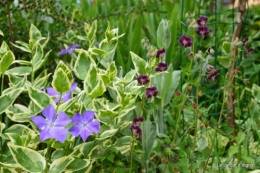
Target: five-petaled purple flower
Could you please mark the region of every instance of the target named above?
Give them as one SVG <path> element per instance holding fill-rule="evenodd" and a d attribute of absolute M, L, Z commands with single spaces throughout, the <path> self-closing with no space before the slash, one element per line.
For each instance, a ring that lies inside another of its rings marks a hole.
<path fill-rule="evenodd" d="M 65 141 L 68 130 L 64 127 L 71 122 L 71 120 L 64 112 L 60 112 L 56 118 L 56 113 L 55 109 L 53 105 L 50 105 L 45 108 L 44 108 L 42 112 L 43 116 L 39 115 L 31 117 L 31 119 L 36 125 L 40 130 L 40 140 L 41 142 L 47 139 L 52 138 L 53 138 L 61 142 L 62 144 Z M 44 116 L 45 118 L 42 117 Z"/>
<path fill-rule="evenodd" d="M 165 54 L 165 49 L 164 48 L 162 49 L 157 51 L 156 56 L 156 58 L 163 58 Z"/>
<path fill-rule="evenodd" d="M 141 122 L 143 122 L 144 118 L 142 117 L 138 117 L 140 118 L 134 118 L 133 121 L 134 124 L 130 125 L 130 129 L 132 132 L 133 136 L 136 136 L 137 140 L 139 138 L 141 138 L 142 132 L 141 128 L 140 127 Z"/>
<path fill-rule="evenodd" d="M 205 26 L 207 21 L 208 21 L 208 18 L 205 16 L 199 16 L 201 17 L 197 20 L 196 21 L 199 26 Z"/>
<path fill-rule="evenodd" d="M 146 75 L 144 75 L 140 74 L 137 78 L 138 83 L 141 83 L 139 84 L 144 85 L 150 82 L 149 77 Z"/>
<path fill-rule="evenodd" d="M 206 26 L 199 26 L 196 31 L 196 33 L 200 36 L 204 37 L 208 35 L 209 35 L 210 31 L 208 27 Z"/>
<path fill-rule="evenodd" d="M 69 100 L 70 100 L 72 92 L 76 89 L 77 85 L 77 83 L 73 82 L 71 88 L 68 92 L 62 94 L 62 101 L 65 102 Z M 49 88 L 46 88 L 47 92 L 48 95 L 52 96 L 56 96 L 56 98 L 54 100 L 55 103 L 58 103 L 59 101 L 60 93 L 55 90 L 55 89 L 51 87 L 47 87 Z"/>
<path fill-rule="evenodd" d="M 72 135 L 77 137 L 78 136 L 80 135 L 83 141 L 87 141 L 85 140 L 94 132 L 100 132 L 100 128 L 99 121 L 94 119 L 94 112 L 92 111 L 84 111 L 82 115 L 78 113 L 77 113 L 73 116 L 72 121 L 74 124 L 75 125 L 71 127 L 69 131 Z"/>
<path fill-rule="evenodd" d="M 163 62 L 159 63 L 155 70 L 156 72 L 160 72 L 165 71 L 168 69 L 168 64 L 166 63 L 161 63 Z"/>
<path fill-rule="evenodd" d="M 148 99 L 152 97 L 152 96 L 156 97 L 158 95 L 158 91 L 156 87 L 154 86 L 155 87 L 146 88 L 146 98 L 148 98 Z"/>
<path fill-rule="evenodd" d="M 65 54 L 71 54 L 76 48 L 80 46 L 79 44 L 73 44 L 66 49 L 61 50 L 59 54 L 61 56 Z"/>
<path fill-rule="evenodd" d="M 192 45 L 192 38 L 184 35 L 180 37 L 179 42 L 180 43 L 182 47 L 186 48 L 187 47 L 191 47 Z"/>

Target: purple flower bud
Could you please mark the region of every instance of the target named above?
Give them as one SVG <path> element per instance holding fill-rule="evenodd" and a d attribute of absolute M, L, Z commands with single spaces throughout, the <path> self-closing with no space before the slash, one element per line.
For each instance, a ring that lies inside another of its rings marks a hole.
<path fill-rule="evenodd" d="M 139 84 L 144 85 L 150 82 L 149 77 L 146 75 L 144 75 L 140 74 L 137 78 L 138 83 L 141 83 Z"/>
<path fill-rule="evenodd" d="M 208 21 L 208 18 L 206 16 L 202 16 L 197 20 L 197 24 L 200 26 L 205 26 L 207 21 Z"/>
<path fill-rule="evenodd" d="M 156 69 L 155 70 L 156 72 L 160 72 L 165 71 L 168 69 L 168 64 L 166 63 L 159 63 Z"/>
<path fill-rule="evenodd" d="M 245 53 L 245 54 L 250 55 L 253 50 L 254 52 L 254 47 L 252 47 L 248 49 Z"/>
<path fill-rule="evenodd" d="M 164 48 L 162 49 L 157 51 L 156 56 L 156 58 L 163 58 L 165 54 L 165 49 Z"/>
<path fill-rule="evenodd" d="M 248 42 L 249 38 L 247 36 L 242 42 L 242 46 L 244 46 L 248 44 Z"/>
<path fill-rule="evenodd" d="M 182 47 L 186 48 L 187 47 L 191 47 L 192 45 L 192 38 L 184 35 L 180 37 L 179 42 L 180 43 Z"/>
<path fill-rule="evenodd" d="M 196 33 L 200 36 L 204 37 L 208 35 L 209 35 L 210 31 L 208 27 L 206 26 L 199 26 L 196 31 Z"/>
<path fill-rule="evenodd" d="M 156 87 L 154 86 L 155 87 L 146 88 L 146 98 L 148 98 L 148 99 L 152 97 L 152 96 L 156 97 L 158 95 L 158 91 Z"/>

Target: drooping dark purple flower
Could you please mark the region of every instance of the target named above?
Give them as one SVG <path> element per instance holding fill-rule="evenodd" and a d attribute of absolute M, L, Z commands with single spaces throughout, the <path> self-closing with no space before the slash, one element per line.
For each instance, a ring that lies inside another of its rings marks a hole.
<path fill-rule="evenodd" d="M 72 92 L 76 89 L 77 85 L 77 83 L 73 82 L 71 88 L 68 92 L 62 94 L 62 101 L 65 102 L 69 100 L 70 100 Z M 48 87 L 47 89 L 46 87 L 47 93 L 49 96 L 55 96 L 54 102 L 57 103 L 59 102 L 60 93 L 55 90 L 54 88 L 50 87 Z"/>
<path fill-rule="evenodd" d="M 157 51 L 156 56 L 156 58 L 163 58 L 165 54 L 165 49 L 164 48 L 162 49 Z"/>
<path fill-rule="evenodd" d="M 208 27 L 206 26 L 199 26 L 196 31 L 196 33 L 200 36 L 204 37 L 208 35 L 209 35 L 210 31 Z"/>
<path fill-rule="evenodd" d="M 206 67 L 207 72 L 210 73 L 214 70 L 216 69 L 212 66 L 213 65 L 207 64 Z"/>
<path fill-rule="evenodd" d="M 166 63 L 161 63 L 163 62 L 159 63 L 155 70 L 156 72 L 160 72 L 165 71 L 168 69 L 168 64 Z"/>
<path fill-rule="evenodd" d="M 205 16 L 200 16 L 200 18 L 196 21 L 199 26 L 205 26 L 207 21 L 208 21 L 208 18 Z"/>
<path fill-rule="evenodd" d="M 71 120 L 64 112 L 60 112 L 56 118 L 56 113 L 55 109 L 53 105 L 49 105 L 48 107 L 44 108 L 42 112 L 43 116 L 39 115 L 31 117 L 31 119 L 36 125 L 40 130 L 40 140 L 41 142 L 47 139 L 52 138 L 53 138 L 61 142 L 62 144 L 65 141 L 68 130 L 64 127 L 71 122 Z"/>
<path fill-rule="evenodd" d="M 136 136 L 137 140 L 139 138 L 141 138 L 142 132 L 141 128 L 139 126 L 131 125 L 130 124 L 130 129 L 132 132 L 133 136 Z"/>
<path fill-rule="evenodd" d="M 92 111 L 85 111 L 84 110 L 83 115 L 77 113 L 73 116 L 72 121 L 74 124 L 75 125 L 71 127 L 69 131 L 72 135 L 77 137 L 78 136 L 80 135 L 83 141 L 87 141 L 85 140 L 94 132 L 100 132 L 100 128 L 99 121 L 94 119 L 94 112 Z"/>
<path fill-rule="evenodd" d="M 71 54 L 76 48 L 80 46 L 79 44 L 73 44 L 66 49 L 62 49 L 59 54 L 61 56 L 65 54 Z"/>
<path fill-rule="evenodd" d="M 141 83 L 139 84 L 144 85 L 150 82 L 149 77 L 146 75 L 144 75 L 140 74 L 137 78 L 138 83 Z"/>
<path fill-rule="evenodd" d="M 245 54 L 250 55 L 253 50 L 254 52 L 254 47 L 252 47 L 248 49 L 245 53 Z"/>
<path fill-rule="evenodd" d="M 154 86 L 155 87 L 146 88 L 146 98 L 148 98 L 148 99 L 152 97 L 152 96 L 156 97 L 158 95 L 158 91 L 156 87 Z"/>
<path fill-rule="evenodd" d="M 249 38 L 247 36 L 242 42 L 242 46 L 244 46 L 248 44 L 248 42 Z"/>
<path fill-rule="evenodd" d="M 213 80 L 214 81 L 216 76 L 220 73 L 216 70 L 212 70 L 206 79 L 205 78 L 206 82 L 207 82 L 211 80 Z"/>
<path fill-rule="evenodd" d="M 144 118 L 142 117 L 138 117 L 140 118 L 133 118 L 133 121 L 135 125 L 140 126 L 140 123 L 143 122 Z"/>
<path fill-rule="evenodd" d="M 192 46 L 192 38 L 184 35 L 180 37 L 179 42 L 183 48 L 190 47 Z"/>

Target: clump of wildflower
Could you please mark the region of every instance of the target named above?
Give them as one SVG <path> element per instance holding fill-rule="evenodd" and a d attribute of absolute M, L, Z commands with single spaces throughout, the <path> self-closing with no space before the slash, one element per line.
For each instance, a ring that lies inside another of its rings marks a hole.
<path fill-rule="evenodd" d="M 200 16 L 200 18 L 196 20 L 196 22 L 198 25 L 196 32 L 199 36 L 205 37 L 205 36 L 209 35 L 210 31 L 208 27 L 207 28 L 206 24 L 208 20 L 209 19 L 205 16 Z"/>
<path fill-rule="evenodd" d="M 139 84 L 144 85 L 150 82 L 149 77 L 146 75 L 144 75 L 140 74 L 137 78 L 137 80 Z"/>
<path fill-rule="evenodd" d="M 76 112 L 74 116 L 73 115 L 72 121 L 74 124 L 70 129 L 69 131 L 72 135 L 77 137 L 78 136 L 80 135 L 83 141 L 87 141 L 86 140 L 92 133 L 96 132 L 96 133 L 100 132 L 100 128 L 99 121 L 94 119 L 94 112 L 92 111 L 84 111 L 82 116 L 80 113 Z"/>
<path fill-rule="evenodd" d="M 157 51 L 156 56 L 156 58 L 163 58 L 165 54 L 165 52 L 166 52 L 164 48 L 162 49 Z"/>
<path fill-rule="evenodd" d="M 76 48 L 80 46 L 79 44 L 73 44 L 66 49 L 61 50 L 59 54 L 61 56 L 65 54 L 72 54 L 72 53 Z"/>
<path fill-rule="evenodd" d="M 53 138 L 61 142 L 63 144 L 65 140 L 68 132 L 68 130 L 64 127 L 71 122 L 71 120 L 64 112 L 60 112 L 56 118 L 56 113 L 55 109 L 53 105 L 50 105 L 45 108 L 44 108 L 42 112 L 43 116 L 40 115 L 34 116 L 30 118 L 36 125 L 40 131 L 40 140 L 41 142 L 47 139 L 52 138 Z"/>
<path fill-rule="evenodd" d="M 142 132 L 141 128 L 140 127 L 141 121 L 142 123 L 144 119 L 142 118 L 144 117 L 138 117 L 140 118 L 135 118 L 133 119 L 133 123 L 134 124 L 130 125 L 130 129 L 132 132 L 133 136 L 136 136 L 137 140 L 139 138 L 141 138 Z"/>
<path fill-rule="evenodd" d="M 156 87 L 154 86 L 155 87 L 146 88 L 146 98 L 148 98 L 148 99 L 152 97 L 152 96 L 156 97 L 158 95 L 158 91 Z"/>
<path fill-rule="evenodd" d="M 62 94 L 62 98 L 61 98 L 63 102 L 67 102 L 69 99 L 70 101 L 71 95 L 76 88 L 77 87 L 77 83 L 73 82 L 71 88 L 68 92 Z M 50 96 L 55 96 L 54 102 L 57 104 L 59 101 L 60 95 L 61 94 L 54 89 L 55 88 L 50 87 L 46 88 L 47 92 L 47 94 Z"/>
<path fill-rule="evenodd" d="M 167 70 L 168 68 L 168 64 L 166 63 L 161 63 L 163 62 L 159 63 L 155 70 L 157 72 L 162 72 Z"/>
<path fill-rule="evenodd" d="M 179 42 L 183 48 L 191 47 L 192 45 L 192 38 L 184 35 L 180 37 Z"/>

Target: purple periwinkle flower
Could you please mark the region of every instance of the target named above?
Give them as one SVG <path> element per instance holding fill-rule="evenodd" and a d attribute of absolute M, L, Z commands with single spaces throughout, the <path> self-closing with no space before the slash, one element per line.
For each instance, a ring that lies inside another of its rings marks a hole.
<path fill-rule="evenodd" d="M 148 99 L 152 97 L 152 96 L 156 97 L 158 95 L 158 91 L 156 87 L 154 86 L 155 87 L 146 88 L 146 98 L 148 98 Z"/>
<path fill-rule="evenodd" d="M 179 42 L 183 48 L 190 47 L 192 46 L 192 38 L 184 35 L 180 37 Z"/>
<path fill-rule="evenodd" d="M 71 88 L 68 92 L 62 94 L 62 101 L 65 102 L 69 100 L 70 100 L 72 92 L 76 89 L 77 85 L 77 83 L 73 82 Z M 54 100 L 55 103 L 58 103 L 59 101 L 60 93 L 55 90 L 54 88 L 50 87 L 48 87 L 47 89 L 46 87 L 47 93 L 49 96 L 56 96 L 56 98 Z"/>
<path fill-rule="evenodd" d="M 205 79 L 206 81 L 207 82 L 211 80 L 213 80 L 214 81 L 216 76 L 220 73 L 216 70 L 215 69 L 211 70 L 211 71 L 207 78 Z"/>
<path fill-rule="evenodd" d="M 206 26 L 199 26 L 196 31 L 196 33 L 200 36 L 204 37 L 208 35 L 209 35 L 210 31 L 208 27 Z"/>
<path fill-rule="evenodd" d="M 141 138 L 142 132 L 141 128 L 139 127 L 141 126 L 134 125 L 130 125 L 130 129 L 132 132 L 133 136 L 136 136 L 137 140 L 139 138 Z"/>
<path fill-rule="evenodd" d="M 140 74 L 137 78 L 138 83 L 141 83 L 139 84 L 144 85 L 150 82 L 149 77 L 146 75 L 144 75 Z"/>
<path fill-rule="evenodd" d="M 62 144 L 65 141 L 68 130 L 64 127 L 71 122 L 71 120 L 64 112 L 60 112 L 56 118 L 56 113 L 55 109 L 53 105 L 50 105 L 45 108 L 44 108 L 42 112 L 43 116 L 39 115 L 31 117 L 31 119 L 36 125 L 40 130 L 40 140 L 41 142 L 47 139 L 52 138 L 53 138 L 61 142 Z"/>
<path fill-rule="evenodd" d="M 75 124 L 69 130 L 69 131 L 72 135 L 77 137 L 78 136 L 80 135 L 83 141 L 87 141 L 85 140 L 94 132 L 100 132 L 100 126 L 99 121 L 94 119 L 94 112 L 92 111 L 84 111 L 82 116 L 80 113 L 77 113 L 73 116 L 72 121 Z"/>
<path fill-rule="evenodd" d="M 155 70 L 156 72 L 160 72 L 165 71 L 168 69 L 168 64 L 166 63 L 161 63 L 163 62 L 159 63 Z"/>
<path fill-rule="evenodd" d="M 79 44 L 73 44 L 66 49 L 62 49 L 59 54 L 61 56 L 65 54 L 71 54 L 76 48 L 80 46 Z"/>
<path fill-rule="evenodd" d="M 205 16 L 200 16 L 200 18 L 196 21 L 199 26 L 205 26 L 207 21 L 208 21 L 208 18 Z"/>
<path fill-rule="evenodd" d="M 162 49 L 157 51 L 156 56 L 156 58 L 163 58 L 165 54 L 165 49 L 164 48 Z"/>

